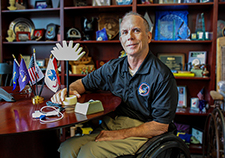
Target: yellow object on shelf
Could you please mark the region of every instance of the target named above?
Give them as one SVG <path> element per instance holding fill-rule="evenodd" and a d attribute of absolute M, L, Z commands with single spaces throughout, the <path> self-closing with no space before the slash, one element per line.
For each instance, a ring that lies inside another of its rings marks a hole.
<path fill-rule="evenodd" d="M 174 73 L 172 74 L 176 77 L 195 77 L 195 73 Z"/>

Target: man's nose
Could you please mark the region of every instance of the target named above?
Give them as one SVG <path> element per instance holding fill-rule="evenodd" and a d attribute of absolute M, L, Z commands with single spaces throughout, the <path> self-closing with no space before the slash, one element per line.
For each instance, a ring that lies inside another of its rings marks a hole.
<path fill-rule="evenodd" d="M 133 39 L 133 34 L 130 30 L 127 35 L 127 40 L 129 40 Z"/>

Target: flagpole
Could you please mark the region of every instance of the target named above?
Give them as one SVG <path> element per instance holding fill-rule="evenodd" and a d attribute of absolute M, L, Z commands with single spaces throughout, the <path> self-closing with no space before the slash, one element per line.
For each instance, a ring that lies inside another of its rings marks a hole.
<path fill-rule="evenodd" d="M 66 62 L 66 81 L 67 93 L 67 97 L 69 97 L 69 63 L 67 59 Z"/>
<path fill-rule="evenodd" d="M 38 96 L 38 90 L 37 77 L 36 64 L 36 58 L 35 51 L 36 53 L 35 48 L 33 48 L 33 53 L 34 63 L 35 73 L 36 87 L 36 93 Z"/>
<path fill-rule="evenodd" d="M 29 82 L 29 86 L 34 94 L 35 96 L 36 94 L 31 85 L 32 85 L 30 81 Z M 15 62 L 18 64 L 19 67 L 20 65 L 16 59 L 13 53 L 12 55 L 13 57 Z M 21 57 L 22 58 L 23 58 L 21 54 L 20 53 Z"/>

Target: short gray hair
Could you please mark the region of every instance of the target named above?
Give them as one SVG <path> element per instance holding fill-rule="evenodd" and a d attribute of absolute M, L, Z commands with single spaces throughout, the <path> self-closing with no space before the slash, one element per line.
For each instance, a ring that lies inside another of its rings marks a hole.
<path fill-rule="evenodd" d="M 149 25 L 147 21 L 144 17 L 144 16 L 141 15 L 141 14 L 131 11 L 127 13 L 123 16 L 122 21 L 120 25 L 121 25 L 124 19 L 129 16 L 134 15 L 141 17 L 144 21 L 144 24 L 146 29 L 146 33 L 148 33 L 150 29 Z"/>

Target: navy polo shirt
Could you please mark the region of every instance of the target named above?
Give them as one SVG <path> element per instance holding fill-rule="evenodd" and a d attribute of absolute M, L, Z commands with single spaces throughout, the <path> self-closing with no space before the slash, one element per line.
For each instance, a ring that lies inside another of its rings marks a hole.
<path fill-rule="evenodd" d="M 132 77 L 129 72 L 127 57 L 119 58 L 111 60 L 98 69 L 81 79 L 85 89 L 89 91 L 93 91 L 99 89 L 106 91 L 111 91 L 113 94 L 122 98 L 122 104 L 117 107 L 116 111 L 118 115 L 126 116 L 140 120 L 144 122 L 151 121 L 153 120 L 157 122 L 169 124 L 174 118 L 177 105 L 178 97 L 176 81 L 173 75 L 167 66 L 165 65 L 156 57 L 150 52 L 149 52 L 147 56 L 135 74 Z"/>

